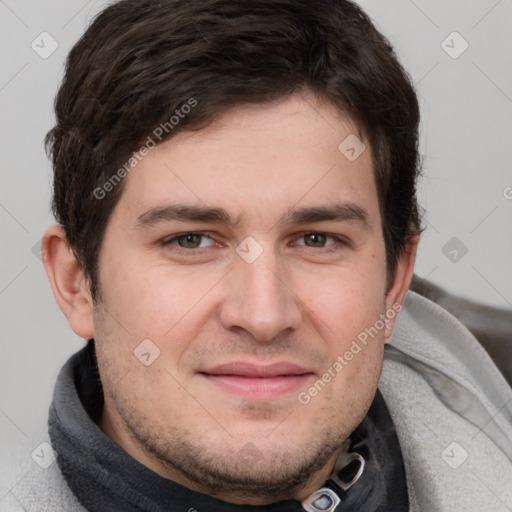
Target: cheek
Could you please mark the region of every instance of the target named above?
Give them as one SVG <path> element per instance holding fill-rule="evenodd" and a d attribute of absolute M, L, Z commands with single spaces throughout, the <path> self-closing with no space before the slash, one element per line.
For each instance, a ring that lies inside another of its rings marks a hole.
<path fill-rule="evenodd" d="M 135 270 L 135 265 L 129 265 L 125 263 L 119 265 L 116 272 L 105 272 L 104 276 L 108 281 L 108 292 L 105 296 L 103 311 L 100 322 L 102 337 L 105 343 L 105 356 L 111 361 L 122 366 L 126 371 L 134 366 L 139 369 L 140 364 L 134 356 L 142 342 L 149 339 L 156 346 L 152 349 L 159 355 L 154 366 L 166 367 L 171 373 L 180 373 L 183 356 L 193 345 L 194 340 L 198 339 L 215 314 L 217 287 L 224 274 L 214 271 L 204 271 L 199 274 L 197 268 L 181 269 L 165 265 L 151 265 Z"/>
<path fill-rule="evenodd" d="M 304 303 L 311 312 L 311 316 L 317 327 L 330 340 L 341 349 L 348 339 L 356 338 L 361 331 L 374 325 L 383 311 L 385 300 L 385 268 L 380 269 L 370 268 L 370 265 L 361 265 L 361 268 L 348 267 L 329 271 L 321 270 L 314 274 L 304 274 L 301 278 L 302 297 L 306 297 Z"/>
<path fill-rule="evenodd" d="M 102 297 L 105 306 L 115 319 L 129 331 L 135 339 L 154 338 L 162 341 L 170 331 L 177 326 L 184 317 L 193 310 L 194 306 L 207 291 L 208 282 L 201 284 L 201 280 L 191 281 L 171 268 L 164 265 L 152 265 L 147 262 L 127 258 L 123 260 L 107 262 L 102 271 L 102 287 L 105 291 Z"/>

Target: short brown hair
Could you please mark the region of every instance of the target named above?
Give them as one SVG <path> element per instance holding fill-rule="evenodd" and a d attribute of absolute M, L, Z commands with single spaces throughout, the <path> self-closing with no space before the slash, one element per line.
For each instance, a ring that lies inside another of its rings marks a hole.
<path fill-rule="evenodd" d="M 97 269 L 99 251 L 110 214 L 122 194 L 123 182 L 99 200 L 93 191 L 108 181 L 154 129 L 168 121 L 178 109 L 194 98 L 196 106 L 165 134 L 164 140 L 183 130 L 203 128 L 229 107 L 239 104 L 272 100 L 307 89 L 347 114 L 358 126 L 371 149 L 381 211 L 388 275 L 393 275 L 398 258 L 410 238 L 421 230 L 416 197 L 416 183 L 419 172 L 418 139 L 419 108 L 416 95 L 409 77 L 400 65 L 390 44 L 376 29 L 367 15 L 350 0 L 160 0 L 123 0 L 108 7 L 97 16 L 69 54 L 63 80 L 55 102 L 56 124 L 45 139 L 54 167 L 53 211 L 91 282 L 92 297 L 98 297 Z"/>

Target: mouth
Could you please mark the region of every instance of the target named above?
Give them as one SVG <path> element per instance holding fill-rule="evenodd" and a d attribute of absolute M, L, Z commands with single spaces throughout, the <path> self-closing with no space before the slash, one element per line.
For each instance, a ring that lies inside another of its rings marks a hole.
<path fill-rule="evenodd" d="M 257 365 L 245 362 L 234 362 L 221 365 L 199 372 L 200 375 L 211 383 L 225 391 L 248 398 L 254 399 L 267 400 L 287 394 L 305 385 L 315 375 L 311 370 L 288 362 L 279 362 L 268 365 Z"/>

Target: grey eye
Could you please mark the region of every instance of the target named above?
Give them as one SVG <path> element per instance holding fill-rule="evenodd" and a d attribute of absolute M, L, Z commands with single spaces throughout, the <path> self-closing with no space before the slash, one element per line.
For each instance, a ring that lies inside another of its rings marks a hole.
<path fill-rule="evenodd" d="M 324 247 L 326 244 L 328 238 L 330 238 L 326 235 L 321 233 L 310 233 L 303 236 L 306 246 L 315 247 Z"/>

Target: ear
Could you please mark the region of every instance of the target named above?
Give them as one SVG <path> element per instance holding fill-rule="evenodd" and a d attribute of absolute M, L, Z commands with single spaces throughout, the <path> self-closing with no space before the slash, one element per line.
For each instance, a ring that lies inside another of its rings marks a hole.
<path fill-rule="evenodd" d="M 94 337 L 93 318 L 93 303 L 89 288 L 89 282 L 85 277 L 75 256 L 70 247 L 63 229 L 57 225 L 53 225 L 46 230 L 42 243 L 42 254 L 44 266 L 53 291 L 54 296 L 59 307 L 66 317 L 72 330 L 79 336 L 89 339 Z"/>
<path fill-rule="evenodd" d="M 386 296 L 386 313 L 386 318 L 385 341 L 387 342 L 390 337 L 398 315 L 410 285 L 413 275 L 416 256 L 419 239 L 419 236 L 414 236 L 407 244 L 399 258 L 394 276 L 389 284 Z"/>

